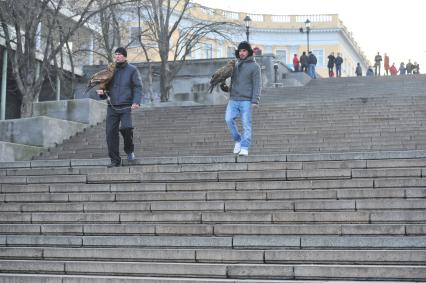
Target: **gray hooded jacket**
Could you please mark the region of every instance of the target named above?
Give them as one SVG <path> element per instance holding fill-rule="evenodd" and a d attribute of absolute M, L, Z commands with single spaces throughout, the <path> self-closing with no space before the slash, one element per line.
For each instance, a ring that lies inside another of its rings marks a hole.
<path fill-rule="evenodd" d="M 244 60 L 238 60 L 231 78 L 230 93 L 230 99 L 238 101 L 250 101 L 254 104 L 258 104 L 260 102 L 261 88 L 261 75 L 260 66 L 256 62 L 253 56 L 249 56 Z"/>

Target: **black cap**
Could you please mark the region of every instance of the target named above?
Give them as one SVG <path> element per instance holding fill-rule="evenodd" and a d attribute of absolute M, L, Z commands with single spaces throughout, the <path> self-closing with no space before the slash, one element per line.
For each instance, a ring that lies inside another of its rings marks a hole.
<path fill-rule="evenodd" d="M 235 53 L 236 53 L 236 57 L 239 58 L 239 51 L 242 49 L 244 49 L 248 51 L 248 56 L 253 56 L 253 50 L 249 42 L 245 41 L 241 41 L 243 42 L 240 42 L 237 49 Z"/>
<path fill-rule="evenodd" d="M 123 47 L 118 47 L 115 51 L 115 53 L 117 53 L 121 54 L 125 57 L 127 57 L 127 50 Z"/>

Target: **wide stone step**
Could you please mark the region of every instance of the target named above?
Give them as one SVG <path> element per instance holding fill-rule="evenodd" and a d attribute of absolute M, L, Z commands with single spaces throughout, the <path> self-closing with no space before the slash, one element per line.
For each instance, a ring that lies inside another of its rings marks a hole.
<path fill-rule="evenodd" d="M 279 280 L 257 279 L 253 280 L 247 279 L 220 279 L 198 278 L 154 277 L 152 276 L 148 277 L 134 276 L 130 277 L 126 276 L 100 276 L 92 275 L 94 276 L 86 275 L 48 275 L 26 274 L 16 274 L 4 273 L 0 275 L 0 282 L 15 283 L 106 283 L 133 283 L 137 282 L 148 283 L 300 283 L 300 280 Z M 303 280 L 304 283 L 329 283 L 329 280 Z M 351 280 L 349 281 L 339 280 L 339 283 L 353 283 L 356 282 Z M 373 283 L 378 281 L 363 281 L 366 283 Z M 403 280 L 404 282 L 413 283 L 418 283 L 416 282 Z M 391 283 L 398 283 L 395 281 L 387 281 Z"/>
<path fill-rule="evenodd" d="M 422 199 L 369 199 L 360 200 L 356 199 L 330 200 L 326 199 L 318 200 L 228 200 L 205 200 L 206 194 L 200 193 L 198 197 L 195 195 L 188 196 L 193 200 L 184 199 L 185 195 L 179 195 L 167 193 L 163 194 L 166 201 L 161 200 L 159 196 L 155 196 L 147 194 L 141 196 L 150 196 L 146 198 L 137 195 L 134 199 L 128 199 L 128 201 L 121 201 L 132 195 L 114 194 L 106 194 L 98 193 L 96 194 L 80 194 L 64 195 L 63 199 L 63 203 L 54 203 L 53 201 L 61 201 L 61 194 L 57 194 L 55 200 L 51 197 L 52 202 L 41 203 L 24 203 L 20 201 L 22 198 L 24 202 L 32 195 L 21 194 L 15 195 L 5 195 L 5 199 L 8 203 L 1 205 L 0 210 L 2 212 L 76 212 L 109 212 L 168 211 L 223 211 L 227 212 L 238 211 L 360 211 L 367 210 L 371 211 L 404 209 L 415 210 L 426 209 L 426 202 Z M 174 200 L 181 200 L 178 202 L 170 202 Z M 154 196 L 157 200 L 152 199 Z"/>
<path fill-rule="evenodd" d="M 0 223 L 65 223 L 143 223 L 233 223 L 290 223 L 288 224 L 299 223 L 307 224 L 314 223 L 331 223 L 366 224 L 370 223 L 379 224 L 404 223 L 421 224 L 426 222 L 426 212 L 424 209 L 420 210 L 396 210 L 387 211 L 336 211 L 332 212 L 318 211 L 313 212 L 271 211 L 254 211 L 249 213 L 240 211 L 229 212 L 189 211 L 188 212 L 178 211 L 126 212 L 89 212 L 85 213 L 71 212 L 62 213 L 52 212 L 39 212 L 29 213 L 5 212 L 0 214 Z"/>
<path fill-rule="evenodd" d="M 104 261 L 137 262 L 170 262 L 215 263 L 265 263 L 269 264 L 273 263 L 286 264 L 355 264 L 388 265 L 392 264 L 399 265 L 424 265 L 426 261 L 425 251 L 404 249 L 398 250 L 298 250 L 291 249 L 277 250 L 254 250 L 232 249 L 161 249 L 139 248 L 61 248 L 39 247 L 10 247 L 6 248 L 0 248 L 1 254 L 1 259 L 18 260 L 79 260 Z"/>
<path fill-rule="evenodd" d="M 384 236 L 380 237 L 370 236 L 329 236 L 325 235 L 313 236 L 279 236 L 271 235 L 257 236 L 245 235 L 223 236 L 150 236 L 69 236 L 45 235 L 6 235 L 1 237 L 0 240 L 3 240 L 3 245 L 12 246 L 50 246 L 73 247 L 150 247 L 191 248 L 195 247 L 204 248 L 229 248 L 242 249 L 240 248 L 253 249 L 290 248 L 323 248 L 346 249 L 399 249 L 403 248 L 418 249 L 426 249 L 426 237 L 422 236 Z"/>
<path fill-rule="evenodd" d="M 426 224 L 320 224 L 222 224 L 137 224 L 133 223 L 131 224 L 0 224 L 0 235 L 166 235 L 177 236 L 181 235 L 186 236 L 190 235 L 207 236 L 257 235 L 356 235 L 360 236 L 365 235 L 384 235 L 417 236 L 422 234 L 426 229 Z"/>
<path fill-rule="evenodd" d="M 28 260 L 24 261 L 17 260 L 15 261 L 0 261 L 0 269 L 6 272 L 36 273 L 73 274 L 82 274 L 89 273 L 95 275 L 104 275 L 152 276 L 193 277 L 263 279 L 326 279 L 330 278 L 337 279 L 372 279 L 376 278 L 392 280 L 413 280 L 424 279 L 426 276 L 426 267 L 420 266 L 389 266 L 355 265 L 294 265 L 266 264 L 259 265 L 251 264 L 210 264 L 200 263 L 196 264 L 190 263 L 154 263 L 132 262 L 102 262 L 80 261 L 32 261 Z"/>

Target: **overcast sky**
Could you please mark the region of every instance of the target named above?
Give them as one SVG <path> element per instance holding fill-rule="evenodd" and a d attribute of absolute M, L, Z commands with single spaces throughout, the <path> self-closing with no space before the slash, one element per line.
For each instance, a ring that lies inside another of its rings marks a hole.
<path fill-rule="evenodd" d="M 353 36 L 371 63 L 376 53 L 388 53 L 391 63 L 395 62 L 397 66 L 402 62 L 406 63 L 410 59 L 419 63 L 421 73 L 426 73 L 426 25 L 425 21 L 426 15 L 420 5 L 426 3 L 424 0 L 406 0 L 402 1 L 380 0 L 309 0 L 299 1 L 277 0 L 193 0 L 207 7 L 217 8 L 239 12 L 258 14 L 291 15 L 318 14 L 338 14 L 340 18 Z"/>

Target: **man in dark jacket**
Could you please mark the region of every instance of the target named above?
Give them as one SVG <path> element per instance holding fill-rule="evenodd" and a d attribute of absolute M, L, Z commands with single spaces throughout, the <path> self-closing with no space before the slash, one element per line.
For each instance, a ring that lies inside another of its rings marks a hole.
<path fill-rule="evenodd" d="M 305 51 L 303 51 L 302 55 L 300 57 L 301 71 L 307 73 L 308 71 L 308 56 L 307 56 Z"/>
<path fill-rule="evenodd" d="M 375 66 L 374 64 L 375 70 L 375 76 L 380 76 L 381 70 L 381 65 L 382 57 L 378 51 L 377 56 L 376 54 L 374 61 L 375 59 Z"/>
<path fill-rule="evenodd" d="M 251 144 L 252 128 L 252 107 L 257 107 L 260 101 L 261 87 L 261 74 L 260 67 L 256 62 L 253 56 L 253 51 L 250 44 L 244 40 L 238 46 L 236 53 L 237 62 L 231 77 L 231 84 L 229 88 L 230 94 L 230 99 L 228 103 L 225 115 L 225 120 L 235 143 L 233 153 L 245 156 L 247 156 Z M 236 119 L 241 115 L 243 131 L 242 136 L 238 131 L 236 124 Z M 222 90 L 227 91 L 227 86 L 221 85 Z"/>
<path fill-rule="evenodd" d="M 336 73 L 336 77 L 341 77 L 341 67 L 343 62 L 343 58 L 342 58 L 340 53 L 337 53 L 337 57 L 335 59 Z"/>
<path fill-rule="evenodd" d="M 133 138 L 133 127 L 132 123 L 131 110 L 140 108 L 142 93 L 142 84 L 139 72 L 136 67 L 127 62 L 127 52 L 125 48 L 120 47 L 115 50 L 114 56 L 116 65 L 114 76 L 107 87 L 108 91 L 97 90 L 98 95 L 108 99 L 108 105 L 106 121 L 106 139 L 108 147 L 108 153 L 112 163 L 107 167 L 117 167 L 121 165 L 121 159 L 119 151 L 119 130 L 122 135 L 124 142 L 124 150 L 129 161 L 135 160 Z"/>
<path fill-rule="evenodd" d="M 316 57 L 312 51 L 309 51 L 308 60 L 308 75 L 312 78 L 316 79 L 316 70 L 315 70 L 317 62 L 317 58 Z"/>

